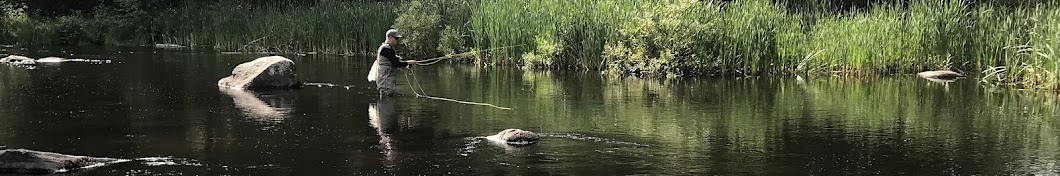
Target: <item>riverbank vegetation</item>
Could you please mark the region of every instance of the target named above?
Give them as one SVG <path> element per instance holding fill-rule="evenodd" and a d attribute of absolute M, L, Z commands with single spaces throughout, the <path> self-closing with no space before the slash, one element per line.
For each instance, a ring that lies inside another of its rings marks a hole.
<path fill-rule="evenodd" d="M 166 43 L 228 51 L 281 52 L 316 52 L 353 55 L 372 53 L 381 40 L 379 32 L 391 27 L 404 30 L 408 53 L 419 58 L 472 52 L 478 63 L 522 66 L 526 68 L 603 70 L 609 73 L 644 76 L 761 75 L 793 74 L 864 75 L 913 73 L 927 70 L 948 69 L 981 74 L 983 82 L 1049 89 L 1060 89 L 1060 58 L 1056 54 L 1060 42 L 1060 2 L 1051 1 L 889 0 L 861 1 L 824 1 L 740 0 L 731 1 L 523 0 L 447 0 L 382 2 L 300 1 L 190 1 L 168 0 L 164 3 L 128 0 L 97 6 L 91 10 L 56 15 L 38 14 L 30 5 L 8 2 L 3 4 L 0 43 L 23 45 L 134 45 Z"/>

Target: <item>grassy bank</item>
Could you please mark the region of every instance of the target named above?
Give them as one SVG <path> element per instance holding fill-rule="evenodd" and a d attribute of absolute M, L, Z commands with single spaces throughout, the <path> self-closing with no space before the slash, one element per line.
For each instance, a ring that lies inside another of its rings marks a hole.
<path fill-rule="evenodd" d="M 471 37 L 474 49 L 493 48 L 505 46 L 527 46 L 496 53 L 482 60 L 487 63 L 516 64 L 533 67 L 573 67 L 604 70 L 619 74 L 666 76 L 713 75 L 832 74 L 852 75 L 913 73 L 926 70 L 951 69 L 974 73 L 984 69 L 991 77 L 984 82 L 1056 89 L 1058 84 L 1057 57 L 1053 54 L 1057 47 L 1060 6 L 1055 2 L 1029 3 L 1012 5 L 955 0 L 933 1 L 912 1 L 901 3 L 879 3 L 859 8 L 832 10 L 759 0 L 725 2 L 703 1 L 635 1 L 545 0 L 541 1 L 501 0 L 472 4 Z"/>
<path fill-rule="evenodd" d="M 983 72 L 984 82 L 1050 89 L 1060 88 L 1060 62 L 1055 53 L 1060 42 L 1060 3 L 1051 1 L 1018 1 L 925 0 L 860 2 L 856 1 L 781 1 L 759 0 L 714 1 L 549 0 L 431 0 L 388 3 L 323 1 L 302 4 L 262 3 L 252 5 L 235 1 L 208 3 L 187 2 L 156 14 L 129 7 L 87 14 L 77 14 L 53 18 L 32 18 L 14 6 L 5 6 L 0 42 L 36 45 L 88 44 L 121 45 L 168 43 L 227 51 L 282 52 L 317 52 L 337 54 L 367 54 L 372 52 L 381 40 L 379 32 L 391 27 L 402 29 L 406 35 L 406 53 L 420 58 L 492 49 L 496 50 L 475 53 L 478 63 L 515 65 L 527 68 L 604 70 L 612 74 L 671 77 L 710 75 L 838 74 L 845 75 L 900 74 L 939 69 L 953 69 L 970 73 Z"/>
<path fill-rule="evenodd" d="M 28 46 L 81 45 L 108 45 L 112 46 L 147 45 L 158 43 L 170 43 L 197 48 L 205 48 L 223 51 L 272 52 L 288 53 L 316 51 L 324 53 L 358 55 L 372 53 L 382 40 L 380 33 L 390 28 L 398 14 L 394 11 L 400 3 L 382 2 L 353 2 L 323 1 L 311 5 L 280 3 L 247 4 L 236 1 L 224 1 L 216 3 L 201 3 L 186 0 L 182 5 L 152 13 L 135 6 L 106 7 L 93 14 L 77 14 L 58 17 L 32 17 L 21 7 L 14 6 L 2 7 L 5 11 L 0 27 L 5 29 L 0 36 L 0 43 Z"/>
<path fill-rule="evenodd" d="M 398 7 L 393 3 L 320 1 L 317 5 L 307 6 L 267 5 L 255 7 L 227 1 L 203 7 L 184 6 L 174 10 L 173 16 L 163 15 L 163 19 L 179 19 L 175 21 L 166 21 L 163 42 L 188 45 L 193 47 L 202 46 L 227 51 L 276 52 L 287 53 L 311 51 L 336 54 L 359 55 L 375 52 L 375 48 L 383 39 L 380 34 L 390 28 L 397 14 L 391 9 Z"/>

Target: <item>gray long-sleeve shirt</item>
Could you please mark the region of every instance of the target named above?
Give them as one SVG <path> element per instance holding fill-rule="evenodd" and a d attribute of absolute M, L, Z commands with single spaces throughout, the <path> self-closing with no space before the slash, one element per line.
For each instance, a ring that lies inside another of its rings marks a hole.
<path fill-rule="evenodd" d="M 380 65 L 396 67 L 407 67 L 409 64 L 401 60 L 401 57 L 396 55 L 396 51 L 387 43 L 383 43 L 378 50 L 377 59 Z"/>

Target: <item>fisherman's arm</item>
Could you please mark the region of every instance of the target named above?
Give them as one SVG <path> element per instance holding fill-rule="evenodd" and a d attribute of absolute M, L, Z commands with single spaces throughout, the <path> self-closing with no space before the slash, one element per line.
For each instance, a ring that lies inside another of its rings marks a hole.
<path fill-rule="evenodd" d="M 419 62 L 415 60 L 404 60 L 404 58 L 400 56 L 398 56 L 399 60 L 403 60 L 403 62 L 404 62 L 411 65 L 414 64 L 415 64 Z"/>
<path fill-rule="evenodd" d="M 410 64 L 414 64 L 417 62 L 414 60 L 404 61 L 403 62 L 401 57 L 396 55 L 396 52 L 392 49 L 388 48 L 382 50 L 381 55 L 387 58 L 390 62 L 393 67 L 406 67 L 410 65 Z"/>

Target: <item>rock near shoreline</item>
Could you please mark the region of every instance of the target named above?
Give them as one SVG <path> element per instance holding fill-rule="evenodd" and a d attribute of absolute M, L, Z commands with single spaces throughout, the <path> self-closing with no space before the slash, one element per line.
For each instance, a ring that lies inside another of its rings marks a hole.
<path fill-rule="evenodd" d="M 36 151 L 24 149 L 6 149 L 0 151 L 0 174 L 8 173 L 23 174 L 44 174 L 66 172 L 92 168 L 129 161 L 124 159 L 93 157 L 68 155 L 56 153 Z"/>
<path fill-rule="evenodd" d="M 28 57 L 16 55 L 10 55 L 0 59 L 0 63 L 14 64 L 17 65 L 35 65 L 36 61 L 33 59 Z"/>

